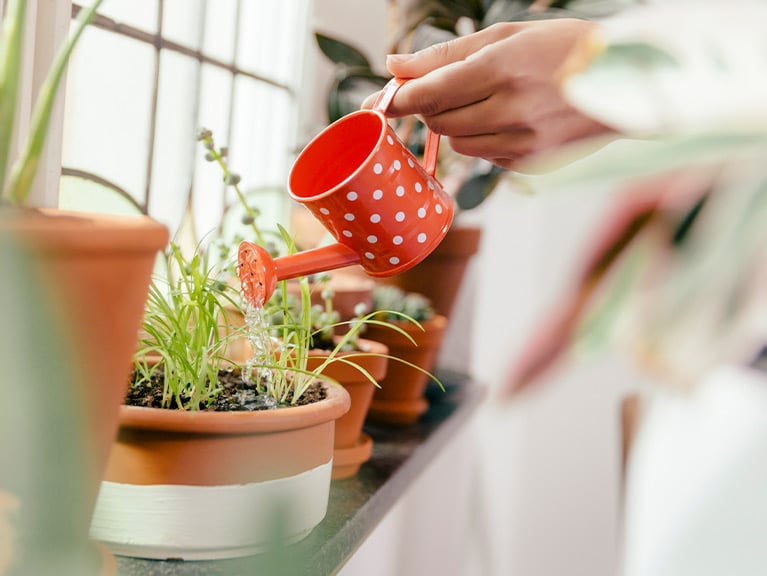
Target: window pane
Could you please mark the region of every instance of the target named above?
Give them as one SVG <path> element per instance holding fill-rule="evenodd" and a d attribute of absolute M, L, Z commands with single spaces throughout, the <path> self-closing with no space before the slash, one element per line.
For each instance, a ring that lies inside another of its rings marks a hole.
<path fill-rule="evenodd" d="M 161 55 L 157 114 L 155 132 L 154 158 L 152 168 L 151 193 L 149 203 L 149 213 L 167 224 L 171 230 L 177 230 L 187 204 L 193 173 L 193 161 L 195 154 L 197 124 L 196 115 L 196 96 L 199 66 L 197 60 L 164 50 Z"/>
<path fill-rule="evenodd" d="M 128 38 L 108 33 L 94 27 L 81 37 L 81 42 L 70 63 L 67 86 L 62 165 L 97 174 L 127 191 L 142 205 L 145 200 L 146 176 L 150 136 L 151 103 L 155 64 L 153 48 Z"/>
<path fill-rule="evenodd" d="M 200 41 L 203 11 L 203 0 L 163 0 L 163 36 L 170 40 L 194 49 L 198 49 Z"/>
<path fill-rule="evenodd" d="M 244 182 L 251 186 L 276 185 L 285 186 L 294 129 L 294 123 L 291 105 L 292 99 L 284 90 L 243 77 L 237 77 L 235 84 L 235 97 L 231 144 L 232 156 L 232 163 L 242 175 Z"/>
<path fill-rule="evenodd" d="M 260 2 L 252 0 L 243 0 L 239 22 L 238 48 L 237 53 L 238 66 L 283 84 L 291 84 L 301 61 L 302 52 L 297 46 L 303 46 L 303 38 L 307 36 L 305 13 L 307 0 L 286 0 L 282 2 Z"/>
<path fill-rule="evenodd" d="M 103 30 L 97 22 L 86 33 L 71 62 L 67 91 L 63 160 L 64 167 L 93 174 L 125 190 L 154 217 L 167 224 L 174 235 L 183 221 L 191 189 L 194 230 L 199 240 L 219 224 L 226 204 L 236 204 L 234 193 L 223 186 L 221 170 L 217 165 L 204 161 L 204 150 L 194 137 L 199 127 L 211 128 L 218 144 L 229 146 L 232 170 L 242 175 L 242 189 L 246 191 L 270 186 L 270 193 L 258 193 L 258 207 L 266 213 L 261 223 L 272 228 L 275 222 L 287 223 L 286 178 L 294 153 L 298 107 L 297 98 L 289 90 L 248 76 L 253 73 L 289 86 L 298 83 L 303 53 L 308 36 L 308 0 L 269 2 L 262 0 L 109 0 L 101 13 L 124 25 L 157 34 L 159 6 L 163 8 L 162 37 L 133 39 L 119 31 Z M 201 48 L 202 54 L 227 65 L 201 64 L 196 55 L 184 52 Z M 159 50 L 160 67 L 154 114 L 155 68 Z M 242 67 L 242 72 L 231 72 L 230 63 Z M 178 46 L 166 45 L 165 39 Z"/>
<path fill-rule="evenodd" d="M 200 92 L 200 108 L 198 126 L 211 129 L 218 146 L 227 145 L 229 141 L 230 104 L 232 85 L 232 78 L 229 72 L 210 65 L 203 65 L 201 69 Z M 223 194 L 222 173 L 217 165 L 205 161 L 203 148 L 198 143 L 196 153 L 196 163 L 194 189 L 194 223 L 198 235 L 204 235 L 216 226 L 220 219 L 224 203 Z"/>
<path fill-rule="evenodd" d="M 119 23 L 135 27 L 149 32 L 156 33 L 158 25 L 158 0 L 111 0 L 103 2 L 99 8 L 99 13 L 114 20 Z M 91 4 L 89 0 L 83 0 L 76 3 L 83 5 Z"/>
<path fill-rule="evenodd" d="M 205 30 L 203 46 L 203 52 L 207 55 L 227 63 L 232 63 L 234 59 L 235 34 L 237 14 L 237 0 L 215 0 L 207 2 L 207 9 L 205 19 Z M 259 1 L 259 4 L 270 4 L 271 2 Z"/>

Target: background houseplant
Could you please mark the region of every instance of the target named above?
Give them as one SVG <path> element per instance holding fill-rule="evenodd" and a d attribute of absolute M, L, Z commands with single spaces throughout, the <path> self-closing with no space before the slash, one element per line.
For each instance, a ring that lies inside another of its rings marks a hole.
<path fill-rule="evenodd" d="M 52 106 L 68 60 L 82 32 L 100 4 L 100 0 L 81 12 L 68 38 L 61 47 L 41 87 L 31 118 L 29 132 L 18 159 L 14 159 L 13 137 L 21 109 L 17 98 L 23 59 L 28 57 L 24 35 L 26 4 L 23 0 L 6 1 L 0 41 L 0 184 L 2 191 L 0 210 L 0 229 L 18 238 L 28 249 L 27 256 L 40 275 L 40 283 L 53 303 L 52 322 L 60 321 L 64 331 L 64 338 L 72 343 L 73 365 L 78 374 L 74 381 L 79 385 L 68 390 L 82 411 L 81 417 L 88 431 L 83 437 L 85 458 L 83 464 L 85 497 L 79 501 L 88 517 L 92 509 L 111 440 L 117 429 L 117 410 L 126 389 L 126 378 L 156 253 L 167 242 L 167 229 L 148 218 L 126 219 L 108 216 L 78 214 L 49 209 L 36 209 L 26 206 L 30 188 L 38 171 L 38 163 L 47 135 Z M 29 529 L 45 530 L 43 524 Z"/>

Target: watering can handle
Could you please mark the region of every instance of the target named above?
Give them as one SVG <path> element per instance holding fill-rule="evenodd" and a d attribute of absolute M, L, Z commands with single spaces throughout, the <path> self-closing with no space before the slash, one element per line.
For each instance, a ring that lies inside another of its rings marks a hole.
<path fill-rule="evenodd" d="M 393 77 L 384 87 L 379 94 L 373 106 L 373 110 L 377 111 L 385 115 L 387 110 L 400 87 L 406 83 L 408 79 Z M 423 166 L 426 172 L 431 176 L 435 176 L 440 135 L 427 128 L 427 133 L 423 161 Z"/>

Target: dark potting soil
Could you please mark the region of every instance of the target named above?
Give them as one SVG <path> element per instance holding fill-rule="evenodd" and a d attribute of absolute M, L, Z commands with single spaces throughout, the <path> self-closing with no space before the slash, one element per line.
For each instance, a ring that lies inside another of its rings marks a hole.
<path fill-rule="evenodd" d="M 210 405 L 201 407 L 201 410 L 212 411 L 250 411 L 274 409 L 291 405 L 292 399 L 292 391 L 288 393 L 285 403 L 280 404 L 273 398 L 259 392 L 258 387 L 253 383 L 243 382 L 240 370 L 221 370 L 219 374 L 219 384 L 222 389 Z M 163 390 L 162 368 L 158 368 L 153 374 L 150 381 L 138 383 L 133 379 L 124 404 L 133 406 L 162 408 Z M 306 405 L 325 399 L 327 395 L 320 381 L 314 381 L 294 405 Z M 179 409 L 174 398 L 169 409 Z"/>

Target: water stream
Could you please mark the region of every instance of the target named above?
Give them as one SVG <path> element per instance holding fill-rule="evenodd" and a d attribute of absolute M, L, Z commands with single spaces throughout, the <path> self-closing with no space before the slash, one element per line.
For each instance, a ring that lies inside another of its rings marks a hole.
<path fill-rule="evenodd" d="M 271 341 L 263 307 L 255 305 L 249 301 L 245 303 L 245 324 L 247 332 L 247 339 L 253 354 L 247 361 L 243 371 L 243 380 L 260 387 L 265 386 L 270 391 L 274 372 L 265 366 L 269 364 L 271 355 Z"/>

